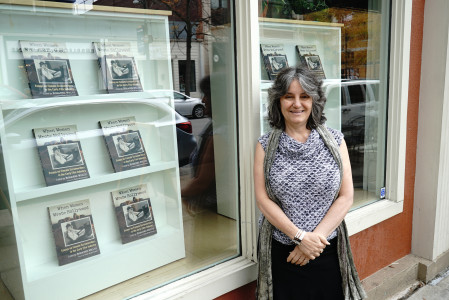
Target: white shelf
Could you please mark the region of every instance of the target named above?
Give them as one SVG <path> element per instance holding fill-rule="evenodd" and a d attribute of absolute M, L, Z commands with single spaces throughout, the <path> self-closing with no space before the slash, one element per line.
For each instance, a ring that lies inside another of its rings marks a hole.
<path fill-rule="evenodd" d="M 24 0 L 0 0 L 0 26 L 2 30 L 0 52 L 0 83 L 10 89 L 0 91 L 0 124 L 1 158 L 0 172 L 4 172 L 0 187 L 9 196 L 15 228 L 25 299 L 78 299 L 185 257 L 185 252 L 177 150 L 176 122 L 172 98 L 151 99 L 149 90 L 158 89 L 172 90 L 170 42 L 168 31 L 168 12 L 114 7 L 86 6 L 55 2 Z M 60 42 L 66 43 L 71 70 L 79 96 L 31 99 L 23 58 L 18 45 L 20 40 Z M 90 178 L 46 187 L 32 129 L 75 124 Z M 92 218 L 101 254 L 59 266 L 47 208 L 89 198 Z M 94 41 L 125 41 L 130 43 L 136 52 L 134 57 L 144 92 L 106 94 L 98 66 L 98 58 L 90 50 Z M 146 185 L 157 230 L 157 234 L 122 245 L 119 227 L 110 192 L 136 185 Z M 150 166 L 115 173 L 98 121 L 130 117 L 135 119 Z M 143 32 L 149 38 L 139 37 L 138 32 Z"/>
<path fill-rule="evenodd" d="M 135 169 L 109 174 L 105 174 L 101 176 L 97 176 L 82 180 L 51 186 L 35 186 L 24 189 L 20 189 L 15 192 L 15 201 L 19 202 L 33 199 L 47 196 L 59 193 L 69 192 L 74 190 L 102 184 L 110 182 L 124 179 L 172 169 L 177 167 L 177 161 L 173 161 L 171 162 L 163 162 L 153 163 L 147 167 Z"/>
<path fill-rule="evenodd" d="M 58 106 L 82 105 L 91 104 L 101 104 L 106 102 L 115 103 L 129 103 L 129 102 L 146 104 L 158 106 L 166 106 L 170 104 L 170 99 L 166 98 L 154 99 L 150 99 L 150 93 L 146 92 L 134 92 L 132 93 L 102 94 L 66 97 L 59 97 L 45 98 L 31 99 L 9 100 L 3 100 L 0 102 L 3 110 L 28 109 L 41 109 L 50 108 Z"/>
<path fill-rule="evenodd" d="M 149 245 L 158 248 L 158 253 L 162 248 L 167 254 L 159 253 L 158 259 L 147 259 L 147 263 L 142 261 L 138 264 L 150 265 L 154 265 L 162 266 L 161 261 L 165 261 L 161 256 L 170 256 L 175 255 L 176 259 L 185 256 L 183 245 L 178 245 L 179 251 L 174 252 L 167 248 L 168 244 L 164 246 L 164 242 L 166 243 L 174 237 L 182 242 L 180 236 L 182 233 L 181 229 L 169 226 L 165 226 L 161 228 L 157 227 L 157 234 L 126 244 L 122 244 L 120 240 L 116 240 L 103 244 L 99 243 L 100 254 L 69 264 L 63 266 L 59 266 L 55 256 L 54 260 L 38 265 L 28 267 L 27 270 L 28 281 L 32 284 L 38 281 L 44 281 L 50 277 L 56 277 L 65 276 L 75 271 L 80 268 L 91 268 L 91 264 L 100 265 L 104 265 L 109 267 L 123 264 L 123 262 L 117 262 L 117 256 L 122 257 L 126 261 L 125 257 L 130 253 L 135 252 L 142 252 L 149 251 Z"/>

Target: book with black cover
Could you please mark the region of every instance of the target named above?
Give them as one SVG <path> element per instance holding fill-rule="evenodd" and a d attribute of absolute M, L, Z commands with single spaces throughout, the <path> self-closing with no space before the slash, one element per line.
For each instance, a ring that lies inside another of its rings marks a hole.
<path fill-rule="evenodd" d="M 135 117 L 126 117 L 124 118 L 100 121 L 99 123 L 103 131 L 104 138 L 106 143 L 115 172 L 118 172 L 143 167 L 150 165 L 139 131 L 137 127 Z"/>
<path fill-rule="evenodd" d="M 90 177 L 87 168 L 80 142 L 77 135 L 77 125 L 67 125 L 63 126 L 31 129 L 35 138 L 38 152 L 43 170 L 44 176 L 47 186 L 85 179 Z"/>
<path fill-rule="evenodd" d="M 58 205 L 51 206 L 47 208 L 51 224 L 59 266 L 63 265 L 84 259 L 92 256 L 100 254 L 100 251 L 95 231 L 89 199 L 75 201 Z"/>
<path fill-rule="evenodd" d="M 302 65 L 307 66 L 310 71 L 316 74 L 317 77 L 321 79 L 325 79 L 326 78 L 321 60 L 319 55 L 317 49 L 316 45 L 297 45 L 296 48 L 300 61 Z"/>
<path fill-rule="evenodd" d="M 137 92 L 142 91 L 142 88 L 139 76 L 135 62 L 133 50 L 130 42 L 93 42 L 93 46 L 98 59 L 100 69 L 106 90 L 110 93 Z"/>
<path fill-rule="evenodd" d="M 113 203 L 123 245 L 124 244 L 153 235 L 157 233 L 150 198 L 147 191 L 147 186 L 143 184 L 111 192 Z"/>
<path fill-rule="evenodd" d="M 65 43 L 48 42 L 38 41 L 19 41 L 24 60 L 26 72 L 28 77 L 31 94 L 33 98 L 57 97 L 72 96 L 78 96 L 76 86 L 73 78 L 69 60 L 67 56 L 67 49 Z"/>
<path fill-rule="evenodd" d="M 284 50 L 284 46 L 280 44 L 260 44 L 261 53 L 263 60 L 268 76 L 269 80 L 274 80 L 279 72 L 283 69 L 289 66 L 287 56 Z"/>

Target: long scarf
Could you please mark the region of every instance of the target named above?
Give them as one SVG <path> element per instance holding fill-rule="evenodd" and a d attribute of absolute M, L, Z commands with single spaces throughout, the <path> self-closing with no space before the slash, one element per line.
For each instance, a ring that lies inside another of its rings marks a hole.
<path fill-rule="evenodd" d="M 340 270 L 344 295 L 344 300 L 355 300 L 364 299 L 367 297 L 361 283 L 356 269 L 354 263 L 346 225 L 344 219 L 337 228 L 338 236 L 338 254 Z M 273 291 L 271 263 L 271 247 L 273 227 L 265 217 L 263 217 L 261 226 L 259 231 L 258 246 L 258 281 L 256 295 L 258 300 L 273 300 Z M 274 129 L 270 135 L 265 152 L 264 167 L 265 187 L 269 198 L 279 206 L 281 206 L 280 202 L 274 194 L 269 183 L 269 174 L 279 142 L 279 140 L 283 131 L 279 129 Z M 322 125 L 318 125 L 316 129 L 322 139 L 334 158 L 340 170 L 340 186 L 343 174 L 342 162 L 338 145 L 331 133 Z M 339 188 L 334 197 L 334 201 L 338 196 L 340 188 Z"/>

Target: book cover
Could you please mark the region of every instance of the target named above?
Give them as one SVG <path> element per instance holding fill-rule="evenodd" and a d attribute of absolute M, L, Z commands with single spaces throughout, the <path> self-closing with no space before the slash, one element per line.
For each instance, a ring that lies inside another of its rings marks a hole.
<path fill-rule="evenodd" d="M 284 46 L 280 44 L 260 44 L 261 53 L 263 60 L 268 76 L 270 80 L 274 80 L 279 72 L 284 68 L 288 67 L 288 60 L 284 50 Z"/>
<path fill-rule="evenodd" d="M 135 62 L 131 43 L 127 42 L 93 42 L 94 49 L 97 56 L 100 69 L 106 90 L 110 93 L 135 92 L 142 91 L 142 88 L 139 76 Z"/>
<path fill-rule="evenodd" d="M 46 42 L 36 41 L 19 41 L 24 60 L 26 72 L 28 77 L 31 94 L 33 98 L 57 97 L 72 96 L 79 96 L 73 78 L 69 60 L 67 56 L 67 49 L 65 43 Z"/>
<path fill-rule="evenodd" d="M 77 136 L 77 125 L 67 125 L 63 126 L 42 128 L 36 128 L 32 130 L 34 136 L 36 141 L 38 152 L 43 170 L 44 176 L 47 186 L 85 179 L 90 177 L 87 168 L 80 142 Z"/>
<path fill-rule="evenodd" d="M 135 117 L 126 117 L 124 118 L 100 121 L 99 124 L 103 131 L 104 138 L 106 143 L 115 172 L 118 172 L 143 167 L 150 165 L 140 134 L 136 124 Z"/>
<path fill-rule="evenodd" d="M 87 258 L 101 253 L 98 244 L 91 212 L 90 201 L 86 198 L 85 200 L 75 201 L 63 204 L 47 207 L 52 229 L 58 261 L 60 266 Z"/>
<path fill-rule="evenodd" d="M 321 60 L 319 54 L 318 54 L 316 45 L 297 45 L 296 47 L 299 57 L 301 64 L 307 66 L 309 70 L 315 74 L 315 75 L 321 79 L 325 79 L 326 78 Z"/>
<path fill-rule="evenodd" d="M 151 204 L 146 185 L 138 185 L 131 187 L 111 192 L 113 203 L 123 245 L 124 244 L 153 235 L 157 233 L 154 217 Z"/>

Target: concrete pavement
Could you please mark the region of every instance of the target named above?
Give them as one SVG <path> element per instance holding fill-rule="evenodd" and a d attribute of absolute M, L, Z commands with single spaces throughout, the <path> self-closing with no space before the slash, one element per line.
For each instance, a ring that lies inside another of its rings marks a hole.
<path fill-rule="evenodd" d="M 445 300 L 449 299 L 449 269 L 444 272 L 439 274 L 436 278 L 429 282 L 428 284 L 417 290 L 411 295 L 407 297 L 402 298 L 403 300 L 407 299 L 408 300 Z"/>

